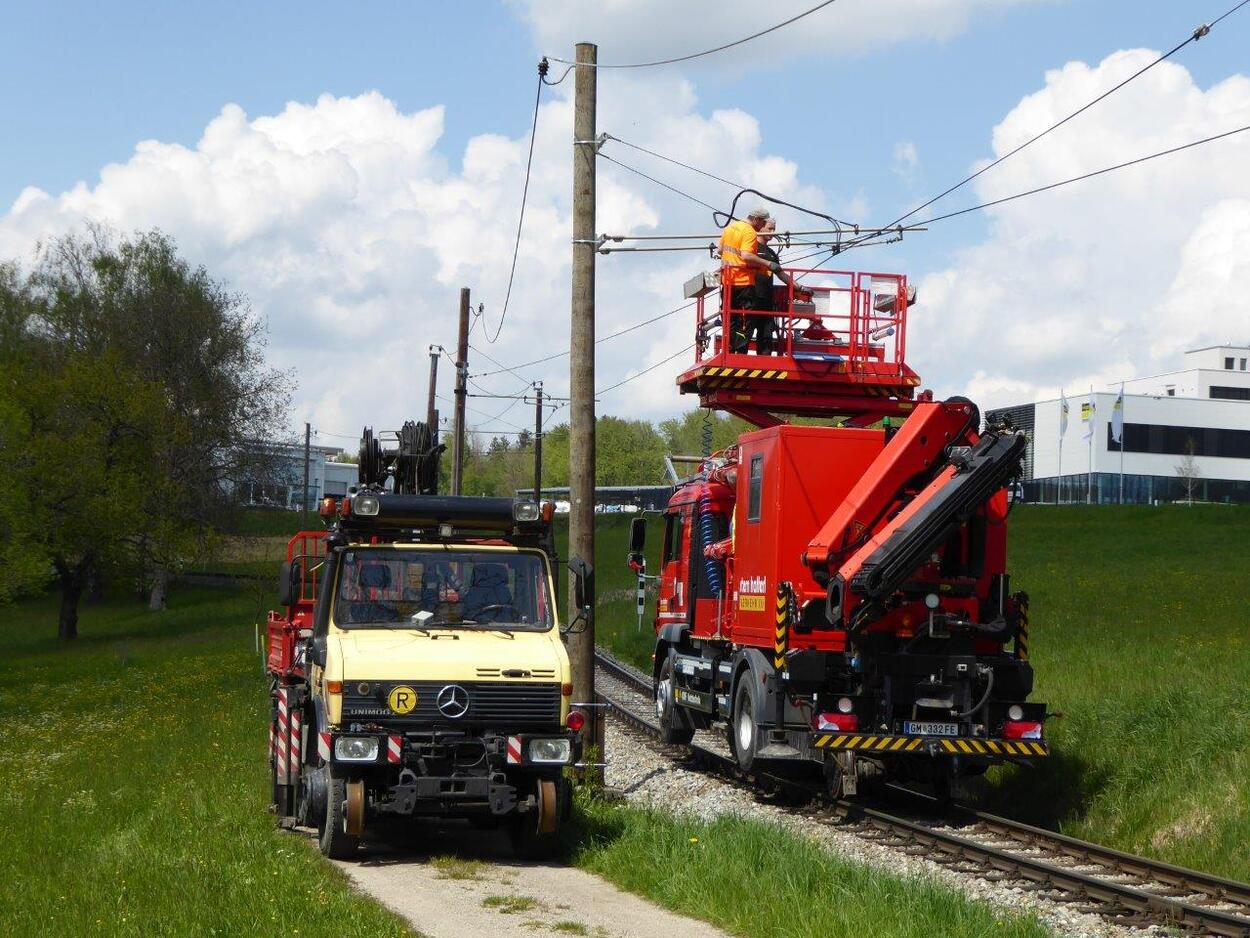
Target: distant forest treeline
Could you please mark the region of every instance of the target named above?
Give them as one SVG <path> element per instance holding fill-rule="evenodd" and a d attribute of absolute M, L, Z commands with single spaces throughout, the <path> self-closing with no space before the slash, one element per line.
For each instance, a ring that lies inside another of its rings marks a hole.
<path fill-rule="evenodd" d="M 605 416 L 596 421 L 596 483 L 600 485 L 652 485 L 665 483 L 664 456 L 672 454 L 701 455 L 705 410 L 697 410 L 656 423 Z M 523 432 L 513 437 L 470 434 L 464 474 L 463 492 L 467 495 L 511 495 L 519 488 L 529 488 L 533 485 L 534 449 L 532 433 Z M 566 422 L 545 431 L 543 442 L 543 485 L 548 486 L 568 486 L 569 428 Z M 709 413 L 712 429 L 713 451 L 732 444 L 750 426 L 738 418 Z M 450 477 L 451 461 L 449 453 L 442 461 L 443 492 Z M 450 433 L 444 435 L 444 442 L 451 444 Z"/>

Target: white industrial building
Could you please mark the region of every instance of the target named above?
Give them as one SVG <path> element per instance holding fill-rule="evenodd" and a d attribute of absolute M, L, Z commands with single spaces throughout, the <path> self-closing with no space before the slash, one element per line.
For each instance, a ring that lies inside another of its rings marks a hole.
<path fill-rule="evenodd" d="M 1183 370 L 1124 381 L 1123 446 L 1113 440 L 1111 424 L 1119 387 L 1069 395 L 1067 428 L 1061 439 L 1061 398 L 989 411 L 986 419 L 1004 416 L 1030 436 L 1025 462 L 1024 491 L 1028 501 L 1118 503 L 1122 499 L 1129 504 L 1185 500 L 1191 487 L 1194 500 L 1250 503 L 1250 346 L 1214 346 L 1185 352 Z M 1092 438 L 1085 439 L 1092 422 Z"/>
<path fill-rule="evenodd" d="M 277 449 L 280 464 L 275 478 L 266 483 L 244 482 L 238 488 L 242 503 L 255 506 L 276 507 L 299 511 L 303 495 L 304 447 L 297 445 L 280 445 Z M 326 495 L 340 497 L 347 495 L 349 487 L 357 485 L 358 469 L 354 463 L 339 462 L 334 459 L 344 452 L 338 447 L 311 445 L 309 449 L 308 510 L 315 510 L 321 497 Z"/>

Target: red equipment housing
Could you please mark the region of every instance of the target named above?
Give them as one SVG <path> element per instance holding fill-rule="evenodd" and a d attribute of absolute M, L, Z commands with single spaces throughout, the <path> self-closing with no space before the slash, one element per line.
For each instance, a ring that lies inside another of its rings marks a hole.
<path fill-rule="evenodd" d="M 777 310 L 760 312 L 710 307 L 708 277 L 686 285 L 697 301 L 696 362 L 677 379 L 683 393 L 697 393 L 703 406 L 736 414 L 760 428 L 740 435 L 737 444 L 704 460 L 697 476 L 677 486 L 667 508 L 656 620 L 655 684 L 657 709 L 668 741 L 681 742 L 697 729 L 723 719 L 744 769 L 757 758 L 817 758 L 846 790 L 855 788 L 861 754 L 894 776 L 927 778 L 941 785 L 999 759 L 1031 759 L 1050 752 L 1038 734 L 1021 739 L 1017 725 L 1043 723 L 1045 705 L 1024 702 L 1033 685 L 1027 657 L 1027 596 L 1009 593 L 1006 559 L 1007 486 L 1020 467 L 1025 437 L 1007 426 L 981 427 L 979 409 L 963 398 L 936 403 L 904 360 L 908 309 L 915 296 L 902 275 L 797 269 L 791 276 L 816 276 L 805 297 L 791 285 L 774 289 Z M 771 355 L 742 340 L 750 316 L 774 319 L 777 334 Z M 826 425 L 788 424 L 788 417 L 824 420 Z M 632 545 L 637 563 L 641 532 Z"/>

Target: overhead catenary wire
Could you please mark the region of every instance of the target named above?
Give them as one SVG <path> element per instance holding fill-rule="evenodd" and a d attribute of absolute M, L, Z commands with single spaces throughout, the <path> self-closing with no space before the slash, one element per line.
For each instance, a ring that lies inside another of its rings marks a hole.
<path fill-rule="evenodd" d="M 1076 176 L 955 211 L 925 219 L 923 224 L 928 225 L 1013 201 L 1029 196 L 1055 189 L 1180 152 L 1249 131 L 1250 125 L 1244 126 L 1210 136 Z"/>
<path fill-rule="evenodd" d="M 694 348 L 693 343 L 684 347 L 672 355 L 651 365 L 639 372 L 605 388 L 596 391 L 596 395 L 603 395 L 619 388 L 639 378 L 661 366 L 685 354 Z"/>
<path fill-rule="evenodd" d="M 691 301 L 661 314 L 631 325 L 608 335 L 597 338 L 595 344 L 597 345 L 636 330 L 650 324 L 661 320 L 694 306 L 696 301 Z M 525 368 L 555 360 L 569 355 L 570 350 L 566 349 L 541 358 L 518 364 L 511 368 Z M 480 372 L 476 377 L 486 377 L 497 374 L 510 369 L 502 369 L 498 371 Z"/>
<path fill-rule="evenodd" d="M 602 135 L 603 141 L 615 141 L 698 174 L 738 189 L 728 212 L 717 209 L 681 190 L 648 176 L 635 168 L 614 159 L 600 150 L 598 156 L 615 162 L 649 180 L 709 208 L 713 208 L 713 223 L 722 228 L 734 219 L 738 201 L 746 194 L 753 194 L 768 202 L 786 207 L 802 213 L 827 220 L 834 228 L 834 233 L 842 233 L 846 227 L 859 228 L 855 223 L 844 221 L 821 211 L 787 201 L 778 197 L 727 179 L 688 163 L 606 133 Z"/>
<path fill-rule="evenodd" d="M 698 204 L 716 213 L 720 210 L 699 198 L 676 187 L 653 177 L 630 165 L 622 162 L 601 151 L 597 156 L 623 168 L 663 188 Z"/>
<path fill-rule="evenodd" d="M 610 134 L 606 133 L 602 137 L 608 141 L 613 141 L 650 155 L 661 160 L 665 161 L 737 189 L 747 188 L 744 184 L 730 180 L 682 161 Z"/>
<path fill-rule="evenodd" d="M 1210 23 L 1200 25 L 1186 38 L 1175 46 L 1112 87 L 1001 156 L 896 219 L 891 225 L 897 224 L 904 221 L 989 171 L 1096 105 L 1169 58 L 1191 43 L 1196 42 L 1207 35 L 1213 27 L 1245 6 L 1250 0 L 1241 0 Z"/>
<path fill-rule="evenodd" d="M 483 316 L 482 322 L 483 332 L 489 345 L 498 340 L 505 323 L 515 276 L 529 188 L 543 85 L 547 69 L 547 64 L 545 58 L 538 66 L 538 81 L 536 91 L 521 202 L 515 237 L 514 248 L 504 302 L 498 325 L 492 338 Z"/>
<path fill-rule="evenodd" d="M 633 63 L 599 63 L 589 66 L 600 69 L 625 69 L 644 68 L 668 65 L 688 61 L 720 52 L 739 46 L 790 25 L 833 4 L 837 0 L 824 0 L 822 2 L 770 27 L 736 40 L 702 51 L 661 60 Z M 573 66 L 577 64 L 569 60 L 552 56 L 551 61 Z"/>

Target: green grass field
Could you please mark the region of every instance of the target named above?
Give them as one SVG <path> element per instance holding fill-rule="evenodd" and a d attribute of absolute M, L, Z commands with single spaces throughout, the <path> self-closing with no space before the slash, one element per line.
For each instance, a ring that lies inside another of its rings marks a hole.
<path fill-rule="evenodd" d="M 996 772 L 982 797 L 991 809 L 1087 839 L 1250 882 L 1250 508 L 1221 506 L 1105 507 L 1020 506 L 1012 516 L 1010 563 L 1014 589 L 1025 589 L 1031 596 L 1032 658 L 1038 679 L 1035 697 L 1065 715 L 1048 726 L 1056 758 L 1032 770 Z M 607 603 L 598 617 L 598 642 L 642 667 L 650 664 L 651 632 L 637 633 L 632 599 Z M 600 521 L 598 540 L 599 591 L 633 586 L 624 562 L 628 520 L 617 515 Z M 648 548 L 655 551 L 660 527 L 652 519 Z"/>
<path fill-rule="evenodd" d="M 1037 675 L 1036 697 L 1066 715 L 1048 728 L 1058 758 L 1034 771 L 1002 773 L 987 800 L 993 808 L 1102 843 L 1250 882 L 1250 569 L 1250 508 L 1213 506 L 1167 507 L 1022 507 L 1011 534 L 1012 586 L 1030 592 L 1033 662 Z"/>
<path fill-rule="evenodd" d="M 408 934 L 400 920 L 348 890 L 345 880 L 300 839 L 278 833 L 268 813 L 267 687 L 254 646 L 257 599 L 242 591 L 180 589 L 166 612 L 156 615 L 128 599 L 84 608 L 78 642 L 63 648 L 55 640 L 56 605 L 49 597 L 3 610 L 0 640 L 5 650 L 0 678 L 6 723 L 0 755 L 0 875 L 7 886 L 0 894 L 0 933 L 7 935 L 323 935 L 330 920 L 339 934 L 367 936 Z"/>
<path fill-rule="evenodd" d="M 55 643 L 55 602 L 51 596 L 6 608 L 0 618 L 0 697 L 8 717 L 0 764 L 0 935 L 409 935 L 404 923 L 348 887 L 345 878 L 318 857 L 309 841 L 277 831 L 268 812 L 267 687 L 255 648 L 254 625 L 268 605 L 271 590 L 259 585 L 253 590 L 176 589 L 168 610 L 157 614 L 126 598 L 83 609 L 80 640 L 68 648 Z M 731 819 L 708 825 L 624 807 L 583 802 L 571 838 L 571 861 L 677 911 L 701 917 L 741 936 L 864 934 L 921 938 L 925 936 L 1039 938 L 1047 933 L 1029 916 L 1004 915 L 925 880 L 906 879 L 844 863 L 790 833 Z M 833 911 L 812 896 L 854 896 Z"/>

